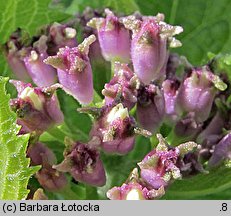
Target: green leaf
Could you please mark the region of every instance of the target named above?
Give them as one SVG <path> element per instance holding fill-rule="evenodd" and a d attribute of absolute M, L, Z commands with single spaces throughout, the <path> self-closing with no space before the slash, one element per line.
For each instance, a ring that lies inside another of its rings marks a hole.
<path fill-rule="evenodd" d="M 91 124 L 92 124 L 91 120 L 87 114 L 84 114 L 77 112 L 77 108 L 80 108 L 81 106 L 72 96 L 68 95 L 64 92 L 62 90 L 58 90 L 58 97 L 60 102 L 61 110 L 63 111 L 64 115 L 64 119 L 65 123 L 72 135 L 71 139 L 72 138 L 76 140 L 87 141 L 88 141 L 88 135 L 91 128 Z"/>
<path fill-rule="evenodd" d="M 36 29 L 42 25 L 50 23 L 56 21 L 61 21 L 69 17 L 67 15 L 58 11 L 49 9 L 48 6 L 51 0 L 8 0 L 0 3 L 0 33 L 1 43 L 5 43 L 9 37 L 11 33 L 20 27 L 28 31 L 32 35 L 35 33 Z"/>
<path fill-rule="evenodd" d="M 26 156 L 26 152 L 29 136 L 27 135 L 17 136 L 20 128 L 16 123 L 16 116 L 10 109 L 9 104 L 10 96 L 6 95 L 5 88 L 6 83 L 9 78 L 0 77 L 0 186 L 0 199 L 10 199 L 8 200 L 25 199 L 29 191 L 27 189 L 27 185 L 30 177 L 37 171 L 39 167 L 29 167 L 30 161 Z"/>
<path fill-rule="evenodd" d="M 166 195 L 162 198 L 165 199 L 209 199 L 213 197 L 219 196 L 221 200 L 223 192 L 229 189 L 229 194 L 231 194 L 230 192 L 231 186 L 231 169 L 229 168 L 222 167 L 220 168 L 215 170 L 211 170 L 209 174 L 199 174 L 193 177 L 186 179 L 182 180 L 178 180 L 171 185 L 166 192 Z M 223 199 L 227 198 L 227 193 L 226 195 Z"/>
<path fill-rule="evenodd" d="M 66 13 L 73 14 L 84 11 L 84 10 L 86 7 L 90 7 L 96 9 L 110 8 L 117 12 L 121 12 L 127 14 L 133 13 L 135 11 L 139 10 L 138 6 L 135 1 L 136 0 L 100 0 L 96 1 L 88 0 L 74 0 L 66 1 L 68 0 L 63 0 L 56 4 L 54 2 L 53 6 L 61 10 L 63 10 L 64 9 Z"/>
<path fill-rule="evenodd" d="M 231 9 L 231 2 L 228 0 L 222 0 L 218 1 L 214 0 L 186 0 L 175 0 L 169 1 L 165 0 L 161 1 L 157 0 L 136 0 L 137 3 L 142 13 L 150 15 L 156 14 L 160 12 L 164 13 L 166 17 L 166 21 L 176 25 L 180 25 L 184 28 L 184 32 L 180 35 L 176 37 L 182 40 L 183 46 L 180 48 L 172 50 L 188 57 L 191 63 L 199 65 L 202 63 L 204 63 L 207 58 L 207 52 L 212 52 L 217 54 L 221 52 L 226 52 L 230 51 L 231 43 L 231 34 L 229 34 L 231 26 L 231 21 L 230 23 L 231 15 L 230 11 Z"/>

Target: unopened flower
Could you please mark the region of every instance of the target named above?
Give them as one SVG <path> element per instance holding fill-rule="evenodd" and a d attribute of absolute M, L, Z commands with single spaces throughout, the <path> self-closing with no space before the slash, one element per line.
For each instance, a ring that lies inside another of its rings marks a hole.
<path fill-rule="evenodd" d="M 137 88 L 139 84 L 137 77 L 134 74 L 128 66 L 129 65 L 118 63 L 120 62 L 115 62 L 114 69 L 115 67 L 115 72 L 114 76 L 110 82 L 106 84 L 105 85 L 103 90 L 102 93 L 105 97 L 105 101 L 106 105 L 110 105 L 113 101 L 119 97 L 121 100 L 124 106 L 130 109 L 134 106 L 137 101 Z"/>
<path fill-rule="evenodd" d="M 48 46 L 48 51 L 50 55 L 54 55 L 58 52 L 59 48 L 61 48 L 67 46 L 71 48 L 77 46 L 76 31 L 75 29 L 66 25 L 57 23 L 53 23 L 49 28 L 48 38 L 49 40 Z"/>
<path fill-rule="evenodd" d="M 137 114 L 137 118 L 138 122 L 141 126 L 143 128 L 150 131 L 150 132 L 154 132 L 160 125 L 164 117 L 165 113 L 165 104 L 164 95 L 162 91 L 156 85 L 152 84 L 151 84 L 147 86 L 141 86 L 138 92 Z"/>
<path fill-rule="evenodd" d="M 53 153 L 51 149 L 50 149 L 44 144 L 40 142 L 36 142 L 35 144 L 30 144 L 30 145 L 27 150 L 27 156 L 30 157 L 31 161 L 31 165 L 33 166 L 37 165 L 41 165 L 43 162 L 43 158 L 45 157 L 48 163 L 51 164 L 55 164 L 56 162 L 56 157 L 54 153 Z"/>
<path fill-rule="evenodd" d="M 41 169 L 37 172 L 35 176 L 40 184 L 43 188 L 49 191 L 59 191 L 63 189 L 67 186 L 67 179 L 64 173 L 60 172 L 55 169 L 52 168 L 52 165 L 48 164 L 50 163 L 43 162 L 43 165 Z"/>
<path fill-rule="evenodd" d="M 47 52 L 47 44 L 46 46 L 47 41 L 47 37 L 43 35 L 40 38 L 35 44 L 34 42 L 34 47 L 24 59 L 24 62 L 28 72 L 33 81 L 36 85 L 41 87 L 45 86 L 49 86 L 55 83 L 56 81 L 56 70 L 52 67 L 51 66 L 44 63 L 43 60 L 48 57 Z"/>
<path fill-rule="evenodd" d="M 116 104 L 114 103 L 110 105 L 107 105 L 100 109 L 94 108 L 82 108 L 78 110 L 81 112 L 86 112 L 91 113 L 97 115 L 96 120 L 91 130 L 90 135 L 92 139 L 90 143 L 93 145 L 102 147 L 105 152 L 112 153 L 125 154 L 129 152 L 133 149 L 135 142 L 135 134 L 141 134 L 146 136 L 150 136 L 152 134 L 149 132 L 136 127 L 136 123 L 134 118 L 129 115 L 128 109 L 124 107 L 122 103 Z"/>
<path fill-rule="evenodd" d="M 44 62 L 51 65 L 57 69 L 59 82 L 62 84 L 64 90 L 71 95 L 81 103 L 84 104 L 88 104 L 92 101 L 93 97 L 93 88 L 92 71 L 88 56 L 89 46 L 95 41 L 95 37 L 96 36 L 92 35 L 87 38 L 77 47 L 71 48 L 67 47 L 58 49 L 59 51 L 56 56 L 51 56 L 44 60 Z"/>
<path fill-rule="evenodd" d="M 195 138 L 195 135 L 197 135 L 199 131 L 200 131 L 202 127 L 202 123 L 198 123 L 195 119 L 195 113 L 193 112 L 189 112 L 183 117 L 177 121 L 175 125 L 174 132 L 177 137 L 180 137 L 187 138 L 187 140 Z"/>
<path fill-rule="evenodd" d="M 227 86 L 220 78 L 212 73 L 207 67 L 197 69 L 193 69 L 190 75 L 184 80 L 179 89 L 177 100 L 177 106 L 179 114 L 183 114 L 191 112 L 195 112 L 195 121 L 199 123 L 204 122 L 209 116 L 214 99 L 215 95 L 218 90 L 224 91 Z"/>
<path fill-rule="evenodd" d="M 95 186 L 102 186 L 105 184 L 106 180 L 104 168 L 101 160 L 100 159 L 99 151 L 88 144 L 81 143 L 79 142 L 75 142 L 77 143 L 73 143 L 69 146 L 67 146 L 67 148 L 64 153 L 64 160 L 61 164 L 53 166 L 56 169 L 62 172 L 70 172 L 70 173 L 75 180 L 81 182 L 89 184 Z"/>
<path fill-rule="evenodd" d="M 130 62 L 130 34 L 128 30 L 124 27 L 122 23 L 120 23 L 119 18 L 114 15 L 113 12 L 108 9 L 105 9 L 106 17 L 107 18 L 94 18 L 89 21 L 87 25 L 97 29 L 99 41 L 103 57 L 108 61 L 118 61 L 127 63 Z"/>
<path fill-rule="evenodd" d="M 23 126 L 23 130 L 26 132 L 30 132 L 35 131 L 42 132 L 55 125 L 55 124 L 59 124 L 63 122 L 63 114 L 60 109 L 57 97 L 54 93 L 58 86 L 54 85 L 50 87 L 44 88 L 40 88 L 38 87 L 34 88 L 30 83 L 26 84 L 20 81 L 11 80 L 10 82 L 15 86 L 18 92 L 18 98 L 11 100 L 11 105 L 12 109 L 16 112 L 18 119 L 18 123 Z"/>
<path fill-rule="evenodd" d="M 156 199 L 164 195 L 164 187 L 161 187 L 157 190 L 153 189 L 149 189 L 143 185 L 139 179 L 137 169 L 134 169 L 131 175 L 132 175 L 131 179 L 130 179 L 120 187 L 114 187 L 107 192 L 107 197 L 112 200 L 149 200 Z"/>
<path fill-rule="evenodd" d="M 173 36 L 182 32 L 183 31 L 182 27 L 178 26 L 172 26 L 163 22 L 164 17 L 163 14 L 159 14 L 155 17 L 147 17 L 141 20 L 136 19 L 135 16 L 130 16 L 122 19 L 122 21 L 127 28 L 133 31 L 133 35 L 131 45 L 131 57 L 135 72 L 140 79 L 144 84 L 149 84 L 152 80 L 156 80 L 161 78 L 165 76 L 166 70 L 166 66 L 168 59 L 168 42 L 170 45 L 170 47 L 176 47 L 181 46 L 181 43 L 173 37 Z"/>
<path fill-rule="evenodd" d="M 159 139 L 159 143 L 155 149 L 146 155 L 144 159 L 138 164 L 141 170 L 140 173 L 142 179 L 151 187 L 158 190 L 161 186 L 165 187 L 170 184 L 173 179 L 180 179 L 181 177 L 180 169 L 177 164 L 178 160 L 184 156 L 184 155 L 192 150 L 197 147 L 197 144 L 193 142 L 188 142 L 180 145 L 174 148 L 170 147 L 165 140 L 160 134 L 157 134 L 157 138 Z"/>
<path fill-rule="evenodd" d="M 221 139 L 219 143 L 215 145 L 215 148 L 213 153 L 208 163 L 209 167 L 216 167 L 226 160 L 231 160 L 231 132 L 228 133 L 228 134 Z"/>
<path fill-rule="evenodd" d="M 55 191 L 62 190 L 67 184 L 67 180 L 64 174 L 59 172 L 56 170 L 52 168 L 52 165 L 56 163 L 56 157 L 54 153 L 47 147 L 42 143 L 38 142 L 34 143 L 36 144 L 30 144 L 30 145 L 27 151 L 27 156 L 30 157 L 31 161 L 31 165 L 41 165 L 41 169 L 37 172 L 35 176 L 39 182 L 41 186 L 47 190 L 51 191 Z"/>
<path fill-rule="evenodd" d="M 176 117 L 176 100 L 178 92 L 179 85 L 180 85 L 178 81 L 174 80 L 165 80 L 162 84 L 163 91 L 164 95 L 165 103 L 165 110 L 166 116 L 171 118 L 171 117 L 175 119 Z"/>
<path fill-rule="evenodd" d="M 20 34 L 19 32 L 15 32 L 15 33 L 11 35 L 11 37 L 7 43 L 6 46 L 6 58 L 9 65 L 11 69 L 14 73 L 15 74 L 17 79 L 21 79 L 23 81 L 29 81 L 30 79 L 25 65 L 23 61 L 23 58 L 27 55 L 28 51 L 27 49 L 22 47 L 23 46 L 20 42 Z"/>

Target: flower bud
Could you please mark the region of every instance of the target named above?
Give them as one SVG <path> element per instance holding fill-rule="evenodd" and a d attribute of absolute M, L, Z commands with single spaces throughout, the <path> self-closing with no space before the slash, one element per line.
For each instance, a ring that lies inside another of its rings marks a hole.
<path fill-rule="evenodd" d="M 47 52 L 46 54 L 47 48 L 47 44 L 46 46 L 47 38 L 47 37 L 43 35 L 40 38 L 35 44 L 34 42 L 34 48 L 33 48 L 28 56 L 24 58 L 24 62 L 28 72 L 31 77 L 33 81 L 36 85 L 41 87 L 45 86 L 49 86 L 55 83 L 56 81 L 56 70 L 52 67 L 44 63 L 43 60 L 48 57 Z"/>
<path fill-rule="evenodd" d="M 208 163 L 208 166 L 211 167 L 216 167 L 220 165 L 222 161 L 223 163 L 225 159 L 226 160 L 230 160 L 231 158 L 231 132 L 230 132 L 225 136 L 223 137 L 217 145 L 215 145 L 215 148 L 211 158 L 210 159 Z"/>
<path fill-rule="evenodd" d="M 188 142 L 180 145 L 174 148 L 172 148 L 168 145 L 163 137 L 158 133 L 157 136 L 159 143 L 155 149 L 146 155 L 144 159 L 138 164 L 141 170 L 140 174 L 142 179 L 151 187 L 158 190 L 161 186 L 165 187 L 170 184 L 173 179 L 177 179 L 181 178 L 181 175 L 179 167 L 177 165 L 178 160 L 184 156 L 187 153 L 197 147 L 197 144 L 193 142 Z"/>
<path fill-rule="evenodd" d="M 81 143 L 77 142 L 68 146 L 64 153 L 64 160 L 61 164 L 53 166 L 56 169 L 62 172 L 70 172 L 70 173 L 75 180 L 81 182 L 89 184 L 95 186 L 102 186 L 106 183 L 106 178 L 104 169 L 99 153 L 96 149 L 91 147 L 90 145 Z"/>
<path fill-rule="evenodd" d="M 27 156 L 29 156 L 31 160 L 31 165 L 42 165 L 42 168 L 37 172 L 35 176 L 39 182 L 41 186 L 47 190 L 52 191 L 57 191 L 63 189 L 67 184 L 67 180 L 64 174 L 63 174 L 52 168 L 52 165 L 56 163 L 56 157 L 54 153 L 47 147 L 43 144 L 39 142 L 30 145 L 27 151 Z"/>
<path fill-rule="evenodd" d="M 52 192 L 59 191 L 63 189 L 67 186 L 67 179 L 65 175 L 61 172 L 57 171 L 58 170 L 53 169 L 51 165 L 47 163 L 43 162 L 43 165 L 42 169 L 37 172 L 35 176 L 42 187 L 47 190 Z"/>
<path fill-rule="evenodd" d="M 49 64 L 58 69 L 58 78 L 61 85 L 62 83 L 63 88 L 67 93 L 71 95 L 81 103 L 84 104 L 89 104 L 93 99 L 93 88 L 92 71 L 88 56 L 89 46 L 95 41 L 95 37 L 96 36 L 92 35 L 87 38 L 77 47 L 71 48 L 67 47 L 58 49 L 59 51 L 56 56 L 51 56 L 44 60 L 45 64 Z"/>
<path fill-rule="evenodd" d="M 227 85 L 217 76 L 212 73 L 208 68 L 204 67 L 197 69 L 193 69 L 190 76 L 186 77 L 179 89 L 177 100 L 177 105 L 178 113 L 183 114 L 191 112 L 195 112 L 195 121 L 199 123 L 204 122 L 209 116 L 214 99 L 217 89 L 222 91 L 226 89 Z"/>
<path fill-rule="evenodd" d="M 37 165 L 41 165 L 43 163 L 43 159 L 44 157 L 46 158 L 48 163 L 51 164 L 55 164 L 56 162 L 56 157 L 54 153 L 46 146 L 43 143 L 37 142 L 34 144 L 30 144 L 30 145 L 27 150 L 27 156 L 30 157 L 31 161 L 31 165 L 33 166 Z"/>
<path fill-rule="evenodd" d="M 124 28 L 123 24 L 119 22 L 119 19 L 113 13 L 113 12 L 108 9 L 105 9 L 106 17 L 107 18 L 94 18 L 90 20 L 87 24 L 87 25 L 96 29 L 97 29 L 99 41 L 103 57 L 108 61 L 118 61 L 126 63 L 130 63 L 130 35 L 128 30 Z"/>
<path fill-rule="evenodd" d="M 92 129 L 90 133 L 91 137 L 98 137 L 100 140 L 101 146 L 106 152 L 113 153 L 125 154 L 132 150 L 135 142 L 135 138 L 133 133 L 135 126 L 135 120 L 129 116 L 128 109 L 123 107 L 121 103 L 115 106 L 111 105 L 112 106 L 106 106 L 101 112 L 100 116 L 94 124 Z"/>
<path fill-rule="evenodd" d="M 164 192 L 164 187 L 161 187 L 157 190 L 153 189 L 149 190 L 148 188 L 141 184 L 140 180 L 139 182 L 138 176 L 137 169 L 134 169 L 132 173 L 132 175 L 136 174 L 126 183 L 125 183 L 120 187 L 114 187 L 107 192 L 107 197 L 112 200 L 149 200 L 156 199 L 164 195 L 165 191 Z"/>
<path fill-rule="evenodd" d="M 110 82 L 106 84 L 105 85 L 103 90 L 102 93 L 105 97 L 105 101 L 106 105 L 109 105 L 119 97 L 121 97 L 122 104 L 129 109 L 130 109 L 134 106 L 137 101 L 137 87 L 139 84 L 137 78 L 131 70 L 126 64 L 122 64 L 118 62 L 115 62 L 115 72 L 114 76 Z"/>
<path fill-rule="evenodd" d="M 27 81 L 30 80 L 26 67 L 23 61 L 23 58 L 27 53 L 28 52 L 26 48 L 22 48 L 20 43 L 19 42 L 18 36 L 17 34 L 14 38 L 13 35 L 10 40 L 7 43 L 7 49 L 6 58 L 9 65 L 11 69 L 14 73 L 17 78 L 23 81 Z M 20 44 L 20 46 L 18 45 Z"/>
<path fill-rule="evenodd" d="M 49 44 L 48 51 L 50 55 L 54 55 L 58 52 L 59 48 L 65 47 L 66 46 L 72 48 L 72 47 L 76 47 L 78 44 L 77 45 L 76 35 L 76 31 L 75 29 L 62 24 L 56 23 L 55 21 L 49 28 Z"/>
<path fill-rule="evenodd" d="M 23 130 L 26 132 L 31 132 L 33 131 L 42 132 L 55 125 L 55 124 L 59 124 L 63 122 L 63 114 L 60 109 L 57 97 L 54 93 L 58 86 L 56 85 L 46 88 L 38 88 L 40 87 L 33 88 L 31 84 L 26 84 L 20 81 L 11 80 L 10 82 L 15 86 L 18 92 L 18 98 L 11 100 L 11 106 L 14 111 L 16 111 L 18 119 L 18 123 L 23 126 Z"/>
<path fill-rule="evenodd" d="M 184 138 L 188 137 L 187 140 L 195 138 L 195 134 L 196 136 L 199 131 L 200 131 L 202 127 L 202 123 L 198 123 L 195 119 L 195 113 L 191 112 L 177 121 L 174 130 L 174 132 L 177 137 L 184 137 Z"/>
<path fill-rule="evenodd" d="M 165 80 L 162 84 L 163 91 L 164 95 L 165 105 L 165 112 L 167 117 L 172 119 L 173 120 L 177 118 L 176 113 L 176 100 L 178 92 L 179 84 L 179 82 L 174 80 Z"/>
<path fill-rule="evenodd" d="M 153 133 L 160 125 L 164 117 L 165 113 L 165 104 L 163 92 L 158 87 L 153 84 L 151 84 L 147 86 L 141 86 L 141 87 L 138 91 L 137 115 L 137 119 L 142 128 L 143 128 Z"/>
<path fill-rule="evenodd" d="M 129 116 L 128 109 L 123 107 L 122 103 L 116 104 L 118 105 L 112 104 L 109 106 L 105 106 L 98 110 L 98 116 L 91 130 L 90 135 L 92 139 L 90 143 L 93 145 L 100 146 L 104 149 L 103 150 L 109 153 L 127 154 L 129 152 L 133 149 L 135 141 L 135 134 L 141 134 L 145 136 L 151 136 L 150 132 L 140 129 L 136 127 L 135 119 L 133 117 Z M 84 108 L 78 111 L 84 112 Z"/>
<path fill-rule="evenodd" d="M 125 27 L 133 31 L 133 35 L 131 45 L 131 56 L 135 72 L 140 79 L 144 84 L 149 84 L 152 80 L 156 80 L 161 78 L 165 76 L 166 70 L 166 66 L 168 59 L 169 54 L 167 48 L 168 42 L 170 43 L 170 47 L 176 47 L 181 46 L 181 43 L 174 38 L 173 36 L 182 32 L 183 31 L 182 27 L 178 26 L 172 26 L 163 22 L 163 16 L 164 15 L 160 14 L 155 17 L 147 17 L 142 21 L 137 19 L 133 16 L 122 18 L 122 22 L 124 23 Z"/>

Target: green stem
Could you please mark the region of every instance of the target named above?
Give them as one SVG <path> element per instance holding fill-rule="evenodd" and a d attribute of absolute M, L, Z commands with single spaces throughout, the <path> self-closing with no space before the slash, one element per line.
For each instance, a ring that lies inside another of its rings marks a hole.
<path fill-rule="evenodd" d="M 111 69 L 110 80 L 113 78 L 114 74 L 115 66 L 114 68 L 115 64 L 115 61 L 111 61 Z"/>
<path fill-rule="evenodd" d="M 191 140 L 192 138 L 191 136 L 181 137 L 176 135 L 174 131 L 175 131 L 175 127 L 174 127 L 169 134 L 166 139 L 167 142 L 172 146 L 177 146 L 181 144 Z"/>

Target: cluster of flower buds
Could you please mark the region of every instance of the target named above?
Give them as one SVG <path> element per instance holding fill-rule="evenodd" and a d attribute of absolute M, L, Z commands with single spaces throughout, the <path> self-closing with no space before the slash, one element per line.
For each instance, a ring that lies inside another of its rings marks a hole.
<path fill-rule="evenodd" d="M 75 29 L 62 24 L 54 23 L 42 31 L 41 35 L 38 36 L 31 39 L 26 35 L 23 34 L 22 30 L 19 30 L 12 34 L 10 39 L 6 45 L 6 56 L 9 64 L 11 68 L 15 74 L 17 78 L 23 81 L 29 81 L 31 78 L 35 84 L 41 87 L 53 85 L 56 81 L 56 70 L 50 66 L 45 64 L 43 61 L 45 59 L 50 55 L 54 55 L 60 47 L 68 46 L 69 47 L 73 47 L 77 46 L 76 33 Z M 37 40 L 34 39 L 37 38 Z"/>
<path fill-rule="evenodd" d="M 170 147 L 165 140 L 159 133 L 157 136 L 159 143 L 156 148 L 146 155 L 142 161 L 138 165 L 140 169 L 140 179 L 138 174 L 136 168 L 131 175 L 128 181 L 120 187 L 115 187 L 111 189 L 106 193 L 109 199 L 131 200 L 154 199 L 164 195 L 164 190 L 173 180 L 181 178 L 180 162 L 187 153 L 192 151 L 197 148 L 197 144 L 193 142 L 188 142 L 180 145 L 174 148 Z"/>
<path fill-rule="evenodd" d="M 75 180 L 95 186 L 104 186 L 106 179 L 103 164 L 100 158 L 100 150 L 110 153 L 125 155 L 134 148 L 136 134 L 148 137 L 160 130 L 167 136 L 167 141 L 176 147 L 171 147 L 160 134 L 156 134 L 160 142 L 138 165 L 140 170 L 134 169 L 128 180 L 120 187 L 115 187 L 108 191 L 107 195 L 109 199 L 155 199 L 163 195 L 166 188 L 176 179 L 180 179 L 183 173 L 190 173 L 194 171 L 205 172 L 201 161 L 208 161 L 208 167 L 216 167 L 223 161 L 230 160 L 230 132 L 225 137 L 222 128 L 230 130 L 230 123 L 226 128 L 226 121 L 222 106 L 216 100 L 217 95 L 222 96 L 222 103 L 226 103 L 230 92 L 223 93 L 228 86 L 223 82 L 223 78 L 215 74 L 216 63 L 194 68 L 186 59 L 175 54 L 171 54 L 169 48 L 179 47 L 182 43 L 173 37 L 182 32 L 183 28 L 165 23 L 163 13 L 152 16 L 133 15 L 125 17 L 117 17 L 110 9 L 105 9 L 105 17 L 100 17 L 99 13 L 86 12 L 83 23 L 88 26 L 82 27 L 87 36 L 80 45 L 76 39 L 76 30 L 67 25 L 55 23 L 47 27 L 37 36 L 31 39 L 21 31 L 15 32 L 6 45 L 6 56 L 10 66 L 20 79 L 27 80 L 31 78 L 37 87 L 19 81 L 11 80 L 18 92 L 18 97 L 11 100 L 11 107 L 17 113 L 18 124 L 22 125 L 20 133 L 30 133 L 34 131 L 39 135 L 50 128 L 63 122 L 63 117 L 55 91 L 60 87 L 83 105 L 78 111 L 93 115 L 94 119 L 87 143 L 68 141 L 64 154 L 64 161 L 55 166 L 55 155 L 41 143 L 37 142 L 29 147 L 28 154 L 33 165 L 41 164 L 43 168 L 35 175 L 44 189 L 55 190 L 64 186 L 66 181 L 63 172 L 69 172 Z M 112 79 L 104 85 L 102 92 L 104 100 L 96 104 L 97 108 L 84 106 L 92 103 L 94 94 L 92 62 L 100 56 L 112 65 Z M 197 141 L 201 146 L 200 151 L 192 152 L 198 145 L 191 140 Z"/>

